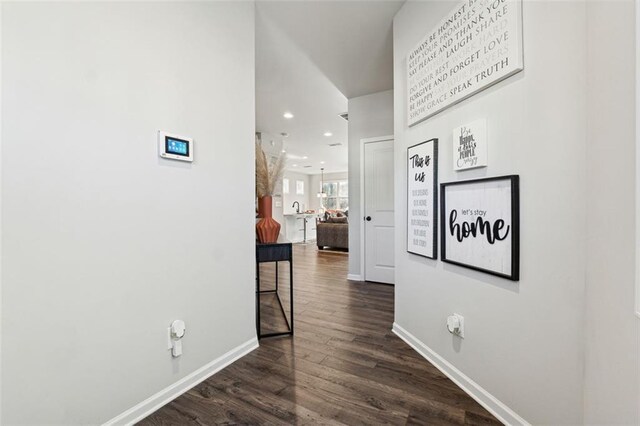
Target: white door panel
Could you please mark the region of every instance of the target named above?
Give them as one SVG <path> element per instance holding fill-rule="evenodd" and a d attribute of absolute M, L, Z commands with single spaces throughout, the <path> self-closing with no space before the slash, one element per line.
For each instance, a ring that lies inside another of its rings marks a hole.
<path fill-rule="evenodd" d="M 393 248 L 394 240 L 394 227 L 378 226 L 374 226 L 375 238 L 375 254 L 374 258 L 376 263 L 375 267 L 381 267 L 394 268 L 394 251 L 388 248 Z"/>
<path fill-rule="evenodd" d="M 365 143 L 364 148 L 364 177 L 365 259 L 365 280 L 387 283 L 394 283 L 394 204 L 393 171 L 394 163 L 393 140 Z"/>

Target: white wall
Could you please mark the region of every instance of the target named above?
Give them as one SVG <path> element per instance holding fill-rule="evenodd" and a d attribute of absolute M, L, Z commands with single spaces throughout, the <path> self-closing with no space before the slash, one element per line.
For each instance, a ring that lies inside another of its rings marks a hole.
<path fill-rule="evenodd" d="M 3 182 L 2 174 L 2 141 L 3 129 L 2 125 L 3 121 L 2 106 L 3 105 L 2 98 L 3 77 L 2 74 L 2 49 L 3 44 L 2 39 L 2 30 L 0 26 L 0 318 L 2 318 L 3 313 L 2 308 L 2 246 L 1 242 L 2 230 L 2 180 Z M 2 347 L 1 324 L 0 326 L 0 423 L 2 420 L 2 373 Z M 3 9 L 0 4 L 0 25 L 2 24 Z"/>
<path fill-rule="evenodd" d="M 289 194 L 282 194 L 283 206 L 283 214 L 292 214 L 296 213 L 296 208 L 292 207 L 293 203 L 297 201 L 299 202 L 301 212 L 309 208 L 311 193 L 310 182 L 309 175 L 289 171 L 285 171 L 284 178 L 289 179 Z M 304 182 L 304 194 L 300 195 L 296 193 L 296 181 L 300 181 Z M 313 196 L 315 197 L 315 192 L 313 192 Z"/>
<path fill-rule="evenodd" d="M 586 265 L 586 210 L 598 202 L 591 191 L 587 192 L 586 137 L 586 7 L 584 2 L 523 2 L 525 71 L 411 128 L 406 126 L 406 54 L 453 7 L 451 2 L 407 2 L 394 19 L 394 43 L 396 170 L 396 322 L 426 345 L 525 419 L 535 424 L 580 424 L 583 419 L 584 280 Z M 520 174 L 521 281 L 514 282 L 453 265 L 412 255 L 406 252 L 406 150 L 408 146 L 433 137 L 439 138 L 439 181 L 444 182 L 508 174 Z M 489 167 L 455 174 L 452 169 L 452 128 L 478 119 L 487 118 Z M 446 316 L 455 312 L 464 315 L 466 339 L 461 341 L 446 331 Z"/>
<path fill-rule="evenodd" d="M 97 424 L 112 418 L 255 336 L 254 301 L 254 160 L 254 6 L 252 2 L 158 3 L 6 3 L 2 3 L 2 176 L 2 368 L 2 424 Z M 157 155 L 156 132 L 159 128 L 195 137 L 195 162 L 190 164 L 162 160 Z M 183 357 L 173 360 L 166 348 L 166 327 L 178 317 L 187 323 Z"/>
<path fill-rule="evenodd" d="M 640 424 L 640 319 L 634 316 L 635 246 L 635 148 L 635 86 L 634 1 L 627 0 L 615 2 L 587 2 L 588 41 L 588 102 L 587 165 L 589 171 L 586 184 L 589 189 L 587 241 L 586 320 L 585 422 L 591 424 Z"/>
<path fill-rule="evenodd" d="M 2 236 L 2 192 L 3 182 L 2 175 L 2 137 L 3 133 L 2 126 L 2 119 L 4 115 L 2 113 L 2 84 L 4 80 L 2 76 L 2 28 L 0 27 L 0 318 L 2 318 L 2 242 L 1 240 Z M 2 325 L 0 325 L 0 422 L 2 422 Z M 0 26 L 2 23 L 2 7 L 0 4 Z"/>
<path fill-rule="evenodd" d="M 348 127 L 349 153 L 349 215 L 350 219 L 349 236 L 349 275 L 363 276 L 360 259 L 361 255 L 360 244 L 361 237 L 359 222 L 363 216 L 361 211 L 360 148 L 360 139 L 392 135 L 394 130 L 393 118 L 394 114 L 394 91 L 390 90 L 350 99 L 348 100 L 349 123 Z"/>

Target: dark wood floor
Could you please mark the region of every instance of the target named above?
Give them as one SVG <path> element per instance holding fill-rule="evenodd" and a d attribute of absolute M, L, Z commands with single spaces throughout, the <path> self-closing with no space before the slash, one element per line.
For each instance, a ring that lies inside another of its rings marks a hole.
<path fill-rule="evenodd" d="M 394 286 L 346 281 L 348 254 L 319 251 L 314 245 L 297 245 L 294 250 L 295 316 L 295 337 L 280 337 L 261 340 L 259 348 L 189 391 L 142 421 L 141 425 L 278 424 L 369 424 L 483 425 L 500 423 L 438 370 L 425 360 L 391 332 L 394 304 Z M 287 325 L 268 318 L 268 312 L 277 313 L 272 301 L 263 295 L 264 325 Z M 262 275 L 267 281 L 274 268 L 272 264 L 262 266 Z M 286 263 L 280 265 L 281 277 L 288 278 Z M 281 286 L 281 294 L 286 307 L 286 286 Z"/>

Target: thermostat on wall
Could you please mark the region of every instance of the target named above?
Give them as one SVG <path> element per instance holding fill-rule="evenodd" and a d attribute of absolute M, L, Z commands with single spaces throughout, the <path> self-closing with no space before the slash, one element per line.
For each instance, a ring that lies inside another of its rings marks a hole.
<path fill-rule="evenodd" d="M 162 158 L 193 162 L 193 139 L 186 137 L 168 133 L 163 131 L 158 131 L 158 138 L 159 154 Z"/>

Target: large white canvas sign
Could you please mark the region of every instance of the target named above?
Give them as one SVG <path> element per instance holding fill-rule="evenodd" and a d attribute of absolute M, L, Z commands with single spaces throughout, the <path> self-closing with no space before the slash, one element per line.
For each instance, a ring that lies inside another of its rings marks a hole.
<path fill-rule="evenodd" d="M 441 225 L 442 259 L 444 261 L 517 281 L 519 277 L 519 176 L 512 175 L 501 177 L 446 183 L 441 185 Z"/>
<path fill-rule="evenodd" d="M 453 129 L 453 168 L 457 171 L 487 166 L 487 141 L 486 120 L 482 119 Z"/>
<path fill-rule="evenodd" d="M 523 69 L 522 26 L 522 0 L 466 0 L 455 8 L 407 54 L 407 117 L 409 126 L 413 125 L 507 77 Z"/>
<path fill-rule="evenodd" d="M 408 188 L 407 207 L 407 251 L 419 255 L 437 260 L 437 236 L 436 232 L 437 226 L 437 167 L 438 139 L 432 139 L 408 148 L 407 155 Z"/>

